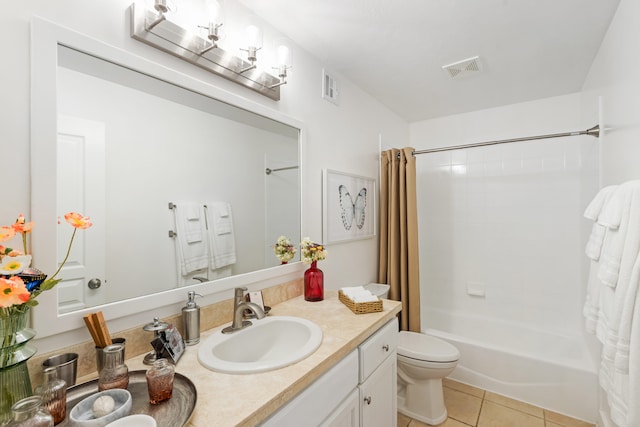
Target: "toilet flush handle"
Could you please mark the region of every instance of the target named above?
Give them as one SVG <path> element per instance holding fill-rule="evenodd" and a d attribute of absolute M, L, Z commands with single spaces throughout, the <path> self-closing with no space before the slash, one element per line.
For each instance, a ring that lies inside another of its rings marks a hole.
<path fill-rule="evenodd" d="M 386 351 L 384 352 L 388 352 L 390 348 L 388 344 L 383 345 L 382 348 Z"/>

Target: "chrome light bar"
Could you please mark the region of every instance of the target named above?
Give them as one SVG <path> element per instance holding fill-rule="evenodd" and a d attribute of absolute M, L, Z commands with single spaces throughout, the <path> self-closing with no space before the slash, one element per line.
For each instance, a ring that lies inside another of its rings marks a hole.
<path fill-rule="evenodd" d="M 260 70 L 251 68 L 253 64 L 231 54 L 216 46 L 214 41 L 203 38 L 185 29 L 165 18 L 162 12 L 158 13 L 142 8 L 135 3 L 130 6 L 131 28 L 131 37 L 142 42 L 166 52 L 224 78 L 255 91 L 271 99 L 278 101 L 280 97 L 280 79 Z"/>

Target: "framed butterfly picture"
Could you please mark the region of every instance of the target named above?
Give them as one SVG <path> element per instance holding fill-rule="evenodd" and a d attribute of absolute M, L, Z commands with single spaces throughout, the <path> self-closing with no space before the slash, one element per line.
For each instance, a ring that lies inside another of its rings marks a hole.
<path fill-rule="evenodd" d="M 328 245 L 358 239 L 364 239 L 374 237 L 376 232 L 375 204 L 376 194 L 376 179 L 324 169 L 323 174 L 323 244 Z"/>

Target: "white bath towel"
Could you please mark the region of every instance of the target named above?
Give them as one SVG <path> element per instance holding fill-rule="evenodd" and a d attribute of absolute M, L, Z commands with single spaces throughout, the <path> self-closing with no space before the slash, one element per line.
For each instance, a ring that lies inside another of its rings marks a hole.
<path fill-rule="evenodd" d="M 358 303 L 373 302 L 378 301 L 378 298 L 372 294 L 370 290 L 366 289 L 362 286 L 355 286 L 353 287 L 345 287 L 341 288 L 341 290 L 345 296 L 346 296 L 354 302 Z"/>
<path fill-rule="evenodd" d="M 598 217 L 598 222 L 608 228 L 603 245 L 600 257 L 600 269 L 598 274 L 603 283 L 612 287 L 616 287 L 624 257 L 630 258 L 627 262 L 633 263 L 636 255 L 629 250 L 629 245 L 636 245 L 635 241 L 630 243 L 628 239 L 637 239 L 640 244 L 640 238 L 628 230 L 636 225 L 632 223 L 636 207 L 632 213 L 632 205 L 640 187 L 640 180 L 626 182 L 618 186 Z"/>
<path fill-rule="evenodd" d="M 606 237 L 607 228 L 597 222 L 600 215 L 609 202 L 614 191 L 619 186 L 614 185 L 605 187 L 598 192 L 594 198 L 589 204 L 585 210 L 584 217 L 594 221 L 591 234 L 585 249 L 585 253 L 590 259 L 590 265 L 585 303 L 583 309 L 583 314 L 585 318 L 585 327 L 588 333 L 592 333 L 597 335 L 599 339 L 604 340 L 606 333 L 606 326 L 599 322 L 600 304 L 601 299 L 600 295 L 602 283 L 598 276 L 600 266 L 599 262 L 603 245 Z"/>
<path fill-rule="evenodd" d="M 600 288 L 597 334 L 603 345 L 601 364 L 599 372 L 599 381 L 606 394 L 612 420 L 620 427 L 633 427 L 640 426 L 640 407 L 637 403 L 640 399 L 640 308 L 640 207 L 640 181 L 632 181 L 622 185 L 616 190 L 617 196 L 607 203 L 620 203 L 620 206 L 610 206 L 613 215 L 605 215 L 608 224 L 618 228 L 608 228 L 600 261 L 608 254 L 612 253 L 608 243 L 613 243 L 619 259 L 619 267 L 615 287 L 606 285 Z M 616 238 L 609 242 L 610 235 Z"/>
<path fill-rule="evenodd" d="M 604 206 L 607 202 L 617 185 L 612 185 L 610 186 L 604 187 L 598 192 L 594 198 L 589 204 L 585 210 L 584 215 L 585 218 L 597 221 L 600 214 Z"/>
<path fill-rule="evenodd" d="M 599 260 L 601 254 L 602 248 L 606 234 L 607 228 L 596 222 L 594 222 L 590 236 L 585 249 L 585 254 L 591 259 L 595 261 Z"/>
<path fill-rule="evenodd" d="M 224 202 L 206 202 L 206 210 L 208 229 L 207 235 L 210 249 L 209 266 L 210 270 L 216 270 L 236 263 L 235 235 L 234 234 L 231 204 Z"/>
<path fill-rule="evenodd" d="M 583 307 L 583 314 L 585 318 L 585 328 L 587 332 L 598 335 L 597 332 L 599 320 L 600 304 L 600 293 L 602 286 L 602 284 L 597 275 L 599 267 L 597 260 L 590 260 L 590 265 L 585 303 Z M 598 336 L 599 340 L 602 337 Z"/>
<path fill-rule="evenodd" d="M 622 311 L 618 331 L 618 340 L 614 358 L 614 367 L 616 371 L 624 374 L 628 374 L 630 370 L 630 360 L 631 342 L 634 338 L 640 340 L 640 337 L 634 337 L 633 320 L 634 316 L 640 315 L 640 307 L 637 306 L 640 302 L 639 294 L 640 284 L 640 251 L 637 256 L 629 278 L 629 286 L 623 299 L 622 304 Z M 634 335 L 640 335 L 640 330 L 636 330 Z"/>
<path fill-rule="evenodd" d="M 619 350 L 627 353 L 628 343 L 631 331 L 628 327 L 622 332 L 622 325 L 630 325 L 635 306 L 635 298 L 638 287 L 637 257 L 640 251 L 640 181 L 630 181 L 620 186 L 616 191 L 620 195 L 612 197 L 610 203 L 623 203 L 623 209 L 613 208 L 622 212 L 620 225 L 617 230 L 608 230 L 601 257 L 598 277 L 606 286 L 600 292 L 599 330 L 598 335 L 603 344 L 602 358 L 606 360 L 614 361 Z M 603 262 L 607 264 L 606 275 L 603 275 Z M 627 372 L 626 368 L 618 367 L 623 372 Z M 615 283 L 612 282 L 615 275 Z"/>
<path fill-rule="evenodd" d="M 180 268 L 180 274 L 184 276 L 207 267 L 208 263 L 208 244 L 206 238 L 206 225 L 203 205 L 191 202 L 181 202 L 176 204 L 173 210 L 174 214 L 176 233 L 176 254 L 178 258 L 178 264 Z"/>

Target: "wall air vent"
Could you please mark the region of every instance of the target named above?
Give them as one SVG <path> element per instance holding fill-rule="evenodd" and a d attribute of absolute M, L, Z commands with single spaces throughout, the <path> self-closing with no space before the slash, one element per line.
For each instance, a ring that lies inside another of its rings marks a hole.
<path fill-rule="evenodd" d="M 324 69 L 323 68 L 322 81 L 322 98 L 338 106 L 338 93 L 337 80 Z"/>
<path fill-rule="evenodd" d="M 466 59 L 450 64 L 443 66 L 442 69 L 448 74 L 451 79 L 458 79 L 472 74 L 476 74 L 482 71 L 481 63 L 478 55 L 470 58 Z"/>

